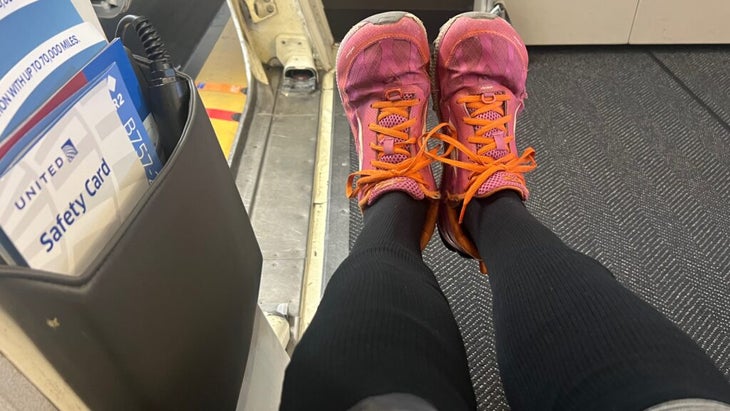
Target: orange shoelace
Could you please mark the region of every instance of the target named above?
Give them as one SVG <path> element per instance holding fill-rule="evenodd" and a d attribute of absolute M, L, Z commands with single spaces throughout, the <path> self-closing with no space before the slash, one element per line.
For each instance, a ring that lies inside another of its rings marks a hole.
<path fill-rule="evenodd" d="M 483 146 L 475 152 L 468 148 L 455 137 L 456 133 L 452 131 L 451 136 L 440 133 L 434 133 L 435 137 L 444 142 L 447 146 L 443 154 L 435 155 L 431 152 L 425 153 L 428 158 L 456 167 L 471 171 L 468 188 L 465 194 L 458 223 L 463 223 L 466 207 L 486 181 L 500 170 L 515 174 L 524 186 L 525 181 L 522 174 L 533 170 L 536 166 L 534 149 L 528 147 L 519 157 L 511 152 L 501 158 L 495 159 L 486 154 L 498 148 L 495 139 L 485 134 L 492 130 L 501 130 L 505 136 L 504 141 L 507 145 L 514 140 L 514 136 L 508 134 L 507 125 L 512 119 L 512 115 L 505 115 L 504 108 L 504 103 L 510 99 L 507 95 L 497 94 L 490 99 L 486 99 L 481 95 L 466 96 L 456 101 L 460 104 L 465 104 L 470 113 L 470 117 L 464 117 L 464 123 L 477 128 L 475 134 L 467 138 L 468 143 Z M 495 120 L 484 119 L 476 117 L 490 111 L 500 113 L 500 118 Z M 460 161 L 452 158 L 452 154 L 455 149 L 460 151 L 468 157 L 469 161 Z"/>
<path fill-rule="evenodd" d="M 369 129 L 377 134 L 376 142 L 370 142 L 370 149 L 377 151 L 376 158 L 370 164 L 376 169 L 361 170 L 349 175 L 347 182 L 346 193 L 350 199 L 360 193 L 370 189 L 376 184 L 393 178 L 404 177 L 410 178 L 417 182 L 427 197 L 438 198 L 438 191 L 428 189 L 427 184 L 419 172 L 424 168 L 430 166 L 432 160 L 425 155 L 427 151 L 426 146 L 422 144 L 422 139 L 415 137 L 410 137 L 406 131 L 416 124 L 416 118 L 410 118 L 409 108 L 418 105 L 420 100 L 413 99 L 409 100 L 385 101 L 373 103 L 371 107 L 380 111 L 377 119 L 379 123 L 388 116 L 394 115 L 409 119 L 393 127 L 385 127 L 378 124 L 370 124 Z M 397 163 L 386 162 L 380 160 L 385 154 L 385 149 L 381 143 L 386 136 L 393 137 L 395 141 L 392 154 L 404 155 L 406 159 Z M 417 144 L 418 152 L 412 156 L 407 146 Z M 434 156 L 438 149 L 434 149 Z M 356 182 L 355 177 L 359 177 Z"/>

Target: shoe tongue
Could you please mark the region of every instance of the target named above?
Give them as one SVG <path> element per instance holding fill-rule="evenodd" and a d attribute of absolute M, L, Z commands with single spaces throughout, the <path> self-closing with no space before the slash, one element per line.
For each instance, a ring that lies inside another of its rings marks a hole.
<path fill-rule="evenodd" d="M 395 143 L 399 141 L 399 139 L 389 136 L 385 136 L 382 141 L 382 145 L 384 149 L 384 154 L 380 159 L 380 161 L 396 164 L 405 160 L 409 157 L 402 154 L 398 154 L 394 153 Z M 392 114 L 385 117 L 377 123 L 382 127 L 391 128 L 395 127 L 409 120 L 408 118 L 398 115 Z M 408 100 L 415 99 L 416 95 L 412 93 L 405 93 L 399 100 Z M 409 132 L 409 129 L 405 129 L 404 132 Z"/>
<path fill-rule="evenodd" d="M 480 114 L 472 117 L 491 121 L 495 121 L 503 117 L 503 115 L 496 111 L 491 110 Z M 496 128 L 489 130 L 483 135 L 486 137 L 490 137 L 495 139 L 499 146 L 504 136 L 504 131 Z M 505 156 L 510 152 L 505 148 L 498 148 L 486 152 L 485 155 L 497 159 Z M 479 150 L 484 146 L 480 144 L 476 144 L 476 150 Z M 473 109 L 469 109 L 469 114 L 471 115 L 478 109 Z M 475 134 L 480 127 L 475 126 L 474 130 Z M 493 93 L 497 95 L 502 93 Z"/>

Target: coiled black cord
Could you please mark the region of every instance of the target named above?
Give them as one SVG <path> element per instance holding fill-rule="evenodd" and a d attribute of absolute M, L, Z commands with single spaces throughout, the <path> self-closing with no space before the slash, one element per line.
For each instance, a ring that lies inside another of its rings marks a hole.
<path fill-rule="evenodd" d="M 132 25 L 136 32 L 145 51 L 146 57 L 150 60 L 156 62 L 164 62 L 169 63 L 171 59 L 166 47 L 154 26 L 149 21 L 147 17 L 132 15 L 126 15 L 118 22 L 114 37 L 119 37 L 123 38 L 128 27 Z"/>
<path fill-rule="evenodd" d="M 170 62 L 171 58 L 157 31 L 146 17 L 141 17 L 134 20 L 133 24 L 135 29 L 149 59 L 153 61 L 166 62 Z"/>
<path fill-rule="evenodd" d="M 149 107 L 157 125 L 159 136 L 159 142 L 156 147 L 161 159 L 169 159 L 175 149 L 187 122 L 190 88 L 185 80 L 179 76 L 171 61 L 171 57 L 159 34 L 146 17 L 128 15 L 119 20 L 116 31 L 116 37 L 123 37 L 128 27 L 133 26 L 143 47 L 146 56 L 150 61 L 145 74 L 146 96 Z"/>

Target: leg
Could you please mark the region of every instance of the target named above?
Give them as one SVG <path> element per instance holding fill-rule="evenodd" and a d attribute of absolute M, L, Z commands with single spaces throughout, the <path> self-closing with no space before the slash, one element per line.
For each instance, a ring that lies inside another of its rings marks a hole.
<path fill-rule="evenodd" d="M 569 248 L 529 213 L 515 191 L 504 191 L 470 204 L 466 211 L 465 228 L 471 233 L 488 268 L 494 296 L 494 313 L 499 365 L 508 399 L 514 409 L 604 409 L 641 410 L 670 400 L 696 398 L 730 402 L 730 386 L 703 351 L 666 318 L 617 282 L 608 270 L 596 261 Z"/>
<path fill-rule="evenodd" d="M 423 263 L 419 243 L 428 207 L 425 201 L 414 201 L 407 194 L 395 192 L 383 196 L 365 212 L 365 225 L 351 253 L 331 279 L 315 318 L 296 349 L 286 374 L 281 409 L 346 410 L 366 398 L 393 393 L 411 394 L 424 399 L 439 409 L 459 410 L 476 408 L 462 340 L 450 309 L 430 269 Z"/>
<path fill-rule="evenodd" d="M 420 250 L 433 231 L 438 194 L 428 160 L 420 146 L 430 88 L 428 75 L 429 49 L 425 28 L 415 16 L 401 11 L 372 16 L 353 27 L 340 45 L 337 60 L 337 84 L 359 156 L 359 171 L 351 175 L 347 187 L 348 197 L 357 199 L 364 212 L 365 226 L 350 254 L 331 279 L 315 318 L 295 351 L 285 379 L 281 409 L 344 410 L 369 397 L 398 393 L 415 395 L 442 409 L 473 409 L 475 404 L 462 340 L 448 305 L 431 271 L 423 263 Z"/>
<path fill-rule="evenodd" d="M 485 263 L 492 285 L 498 360 L 508 400 L 514 409 L 601 409 L 640 410 L 675 399 L 700 398 L 730 402 L 730 386 L 701 349 L 669 321 L 621 285 L 596 261 L 568 248 L 552 233 L 531 216 L 522 204 L 529 194 L 522 174 L 535 168 L 532 148 L 519 155 L 515 142 L 515 120 L 524 101 L 528 61 L 527 49 L 514 29 L 505 21 L 490 14 L 475 12 L 457 16 L 445 25 L 436 43 L 437 102 L 442 120 L 449 120 L 457 132 L 447 136 L 436 136 L 447 143 L 447 153 L 437 159 L 444 163 L 443 196 L 447 200 L 439 215 L 439 228 L 445 241 L 452 247 Z"/>

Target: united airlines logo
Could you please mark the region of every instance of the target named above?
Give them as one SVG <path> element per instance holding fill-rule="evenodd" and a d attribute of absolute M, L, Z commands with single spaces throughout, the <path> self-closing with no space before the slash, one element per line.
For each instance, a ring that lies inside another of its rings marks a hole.
<path fill-rule="evenodd" d="M 61 147 L 69 163 L 72 162 L 79 152 L 73 143 L 69 138 Z"/>

